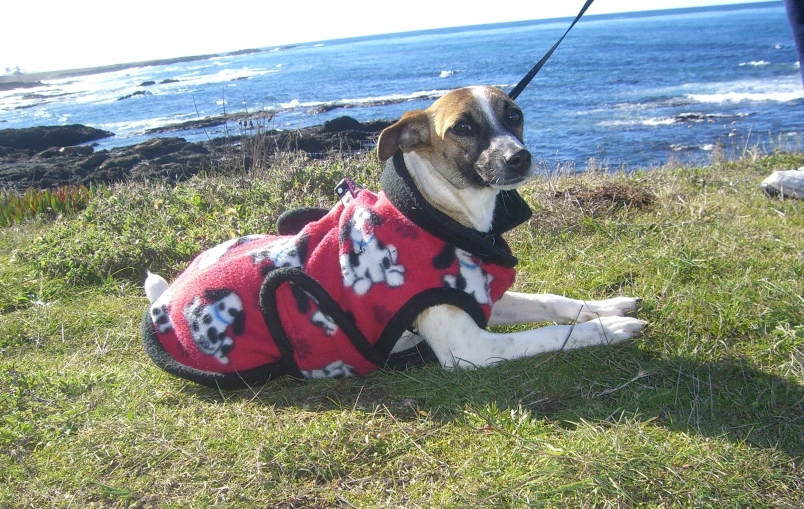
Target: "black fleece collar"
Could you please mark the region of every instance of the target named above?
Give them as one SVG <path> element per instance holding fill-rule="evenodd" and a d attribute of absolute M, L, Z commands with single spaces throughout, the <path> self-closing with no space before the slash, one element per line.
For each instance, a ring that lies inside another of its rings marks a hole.
<path fill-rule="evenodd" d="M 440 211 L 427 202 L 416 186 L 405 164 L 402 152 L 398 151 L 387 163 L 381 178 L 381 184 L 384 192 L 394 206 L 398 209 L 415 224 L 449 244 L 468 252 L 486 262 L 495 263 L 512 269 L 518 261 L 501 235 L 528 220 L 533 213 L 527 204 L 515 190 L 498 192 L 491 231 L 481 232 L 464 226 Z"/>

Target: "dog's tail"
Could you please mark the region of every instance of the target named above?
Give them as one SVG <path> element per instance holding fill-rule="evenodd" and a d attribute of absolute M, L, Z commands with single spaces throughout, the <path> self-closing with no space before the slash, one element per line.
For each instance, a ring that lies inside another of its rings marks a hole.
<path fill-rule="evenodd" d="M 169 286 L 166 280 L 157 274 L 147 271 L 147 277 L 144 283 L 144 288 L 146 295 L 152 305 L 166 290 Z"/>

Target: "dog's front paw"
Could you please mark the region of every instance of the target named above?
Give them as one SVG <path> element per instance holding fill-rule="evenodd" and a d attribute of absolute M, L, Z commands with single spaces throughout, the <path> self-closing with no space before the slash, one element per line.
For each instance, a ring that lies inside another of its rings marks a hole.
<path fill-rule="evenodd" d="M 576 348 L 597 345 L 615 344 L 638 337 L 647 322 L 632 317 L 614 316 L 609 316 L 579 324 L 574 326 L 568 345 L 572 348 Z"/>
<path fill-rule="evenodd" d="M 585 322 L 603 317 L 622 317 L 636 310 L 641 300 L 640 298 L 620 297 L 610 299 L 597 301 L 586 301 L 577 320 L 579 322 Z"/>

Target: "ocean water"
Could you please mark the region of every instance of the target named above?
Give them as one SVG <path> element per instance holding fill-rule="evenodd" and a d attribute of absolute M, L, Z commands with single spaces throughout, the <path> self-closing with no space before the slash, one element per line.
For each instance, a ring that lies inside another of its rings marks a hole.
<path fill-rule="evenodd" d="M 795 50 L 782 2 L 716 8 L 586 17 L 575 28 L 518 100 L 526 119 L 525 140 L 535 157 L 550 166 L 559 163 L 584 168 L 590 159 L 610 167 L 640 167 L 664 164 L 669 160 L 708 162 L 713 149 L 720 144 L 728 156 L 756 146 L 764 150 L 801 149 L 804 130 L 804 93 Z M 243 131 L 235 120 L 222 127 L 149 135 L 145 130 L 209 116 L 243 112 L 275 112 L 273 119 L 255 121 L 270 129 L 294 129 L 315 125 L 344 114 L 362 121 L 397 118 L 407 110 L 427 107 L 435 98 L 463 85 L 494 85 L 510 90 L 569 25 L 569 19 L 492 25 L 314 43 L 161 66 L 134 67 L 121 71 L 48 81 L 42 87 L 0 92 L 0 129 L 72 123 L 80 123 L 112 131 L 116 136 L 99 142 L 99 149 L 133 144 L 155 136 L 182 136 L 191 142 Z M 142 81 L 177 80 L 142 88 Z M 139 91 L 146 92 L 123 100 L 119 98 Z"/>

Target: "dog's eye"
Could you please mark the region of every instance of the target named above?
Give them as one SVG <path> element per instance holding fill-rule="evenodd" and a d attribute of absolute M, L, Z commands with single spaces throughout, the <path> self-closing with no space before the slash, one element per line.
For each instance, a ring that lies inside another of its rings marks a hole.
<path fill-rule="evenodd" d="M 461 135 L 467 135 L 473 132 L 474 128 L 469 122 L 462 120 L 457 122 L 457 123 L 453 125 L 452 129 L 456 134 Z"/>
<path fill-rule="evenodd" d="M 511 124 L 518 124 L 522 121 L 523 115 L 522 117 L 522 112 L 518 110 L 511 110 L 508 114 L 508 119 Z"/>

